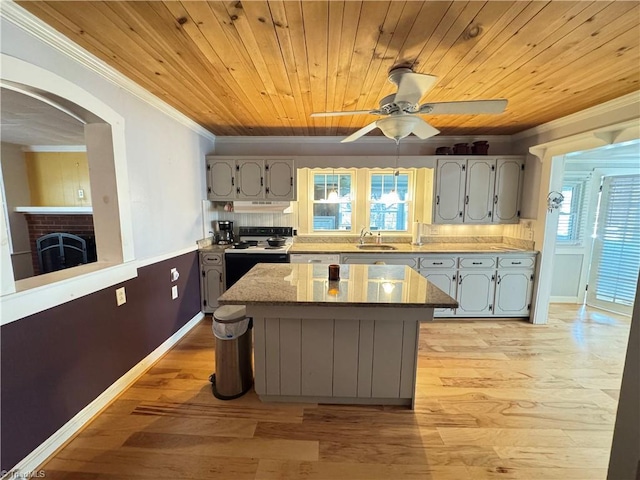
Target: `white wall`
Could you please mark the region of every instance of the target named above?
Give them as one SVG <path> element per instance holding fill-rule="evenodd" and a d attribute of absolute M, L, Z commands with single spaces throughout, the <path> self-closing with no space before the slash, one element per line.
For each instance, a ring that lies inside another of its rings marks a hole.
<path fill-rule="evenodd" d="M 30 194 L 24 155 L 21 146 L 2 142 L 1 147 L 1 154 L 0 161 L 2 169 L 2 179 L 12 179 L 4 185 L 5 196 L 7 204 L 12 246 L 12 252 L 18 252 L 24 250 L 30 251 L 28 229 L 24 214 L 13 211 L 14 207 L 19 206 L 30 205 Z"/>
<path fill-rule="evenodd" d="M 28 226 L 24 214 L 13 211 L 15 206 L 30 205 L 30 193 L 24 156 L 21 146 L 2 142 L 0 160 L 2 172 L 2 179 L 12 179 L 4 185 L 4 190 L 11 243 L 11 262 L 15 279 L 17 280 L 33 276 L 33 270 L 30 244 L 29 239 Z"/>
<path fill-rule="evenodd" d="M 125 144 L 129 182 L 135 257 L 141 259 L 156 256 L 195 245 L 195 240 L 200 237 L 202 224 L 201 201 L 205 194 L 204 155 L 213 151 L 213 139 L 204 137 L 74 60 L 3 19 L 1 24 L 2 52 L 46 69 L 74 83 L 109 106 L 124 118 Z"/>
<path fill-rule="evenodd" d="M 205 196 L 204 156 L 214 150 L 214 137 L 155 98 L 156 107 L 144 100 L 152 96 L 147 92 L 133 94 L 134 88 L 124 88 L 111 80 L 119 78 L 115 72 L 109 80 L 101 73 L 109 68 L 95 61 L 91 68 L 77 60 L 89 56 L 86 52 L 67 48 L 69 42 L 54 32 L 50 34 L 46 43 L 3 17 L 0 21 L 1 48 L 3 56 L 2 77 L 12 79 L 18 73 L 34 71 L 43 72 L 31 81 L 22 82 L 53 93 L 73 87 L 73 92 L 82 98 L 82 103 L 71 99 L 88 110 L 96 112 L 91 106 L 108 111 L 117 124 L 112 124 L 120 217 L 125 219 L 122 237 L 125 263 L 119 273 L 98 271 L 91 274 L 89 283 L 58 284 L 55 289 L 48 288 L 48 296 L 60 298 L 44 303 L 41 296 L 36 303 L 24 292 L 12 295 L 11 281 L 5 282 L 8 276 L 3 272 L 3 317 L 14 316 L 13 320 L 100 289 L 135 275 L 136 264 L 174 256 L 196 248 L 196 240 L 201 238 L 203 221 L 202 200 Z M 9 263 L 3 250 L 2 265 Z M 92 183 L 101 179 L 92 177 Z"/>

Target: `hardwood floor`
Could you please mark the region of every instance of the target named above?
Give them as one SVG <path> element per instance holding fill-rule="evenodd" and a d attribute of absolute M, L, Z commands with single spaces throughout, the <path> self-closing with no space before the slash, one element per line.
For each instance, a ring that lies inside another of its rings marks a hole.
<path fill-rule="evenodd" d="M 262 404 L 253 392 L 233 401 L 219 401 L 212 395 L 208 378 L 214 367 L 210 316 L 198 325 L 173 349 L 42 467 L 48 479 L 108 480 L 169 478 L 174 479 L 367 479 L 515 479 L 574 480 L 605 479 L 630 322 L 628 318 L 567 305 L 551 305 L 548 326 L 535 326 L 518 320 L 436 321 L 421 328 L 416 411 L 398 407 Z"/>

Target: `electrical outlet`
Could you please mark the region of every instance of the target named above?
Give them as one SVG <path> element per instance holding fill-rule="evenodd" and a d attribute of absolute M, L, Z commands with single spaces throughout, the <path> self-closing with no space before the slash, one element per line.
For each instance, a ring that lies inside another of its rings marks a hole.
<path fill-rule="evenodd" d="M 117 289 L 116 290 L 116 296 L 117 306 L 120 306 L 126 303 L 126 296 L 125 287 L 121 287 Z"/>
<path fill-rule="evenodd" d="M 83 199 L 85 195 L 84 194 L 84 190 L 82 189 L 78 189 L 78 197 L 79 199 Z"/>
<path fill-rule="evenodd" d="M 171 289 L 171 293 L 172 299 L 174 299 L 178 298 L 178 287 L 177 285 L 173 285 Z"/>

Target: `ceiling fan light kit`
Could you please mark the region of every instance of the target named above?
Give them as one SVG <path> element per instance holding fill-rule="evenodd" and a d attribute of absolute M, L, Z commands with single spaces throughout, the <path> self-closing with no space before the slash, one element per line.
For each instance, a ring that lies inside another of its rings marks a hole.
<path fill-rule="evenodd" d="M 415 73 L 411 69 L 403 67 L 390 70 L 388 80 L 398 87 L 397 92 L 386 96 L 379 102 L 379 108 L 374 110 L 362 110 L 354 111 L 313 113 L 311 117 L 321 117 L 366 114 L 372 114 L 386 117 L 366 125 L 341 141 L 343 143 L 355 141 L 376 128 L 380 129 L 384 135 L 397 143 L 412 133 L 421 139 L 426 139 L 438 134 L 439 130 L 435 128 L 418 116 L 426 114 L 496 114 L 504 112 L 507 105 L 507 99 L 442 102 L 419 104 L 421 97 L 434 86 L 437 81 L 437 76 Z"/>

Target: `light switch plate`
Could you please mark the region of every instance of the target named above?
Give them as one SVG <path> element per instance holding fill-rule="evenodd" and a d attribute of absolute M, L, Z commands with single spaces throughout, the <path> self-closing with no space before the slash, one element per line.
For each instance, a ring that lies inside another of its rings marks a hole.
<path fill-rule="evenodd" d="M 176 285 L 172 286 L 171 291 L 172 299 L 174 299 L 178 298 L 178 287 L 179 286 Z"/>

